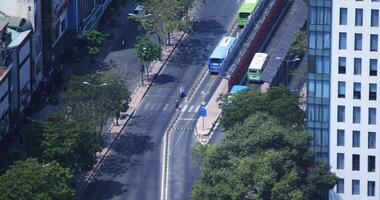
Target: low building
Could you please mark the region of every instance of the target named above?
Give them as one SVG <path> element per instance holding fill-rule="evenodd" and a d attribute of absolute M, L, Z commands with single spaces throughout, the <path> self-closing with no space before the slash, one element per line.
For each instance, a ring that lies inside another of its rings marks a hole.
<path fill-rule="evenodd" d="M 32 64 L 32 27 L 30 22 L 22 18 L 10 17 L 0 17 L 0 40 L 2 48 L 0 50 L 0 64 L 1 68 L 0 89 L 1 105 L 0 114 L 5 114 L 4 119 L 7 118 L 10 120 L 7 120 L 9 124 L 7 130 L 15 128 L 21 117 L 23 116 L 25 108 L 27 107 L 31 100 L 32 89 L 33 85 L 32 78 L 35 77 L 35 71 Z"/>

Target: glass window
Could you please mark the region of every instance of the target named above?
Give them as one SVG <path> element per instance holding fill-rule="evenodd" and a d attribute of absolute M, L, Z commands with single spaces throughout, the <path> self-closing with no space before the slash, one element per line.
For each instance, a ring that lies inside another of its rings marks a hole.
<path fill-rule="evenodd" d="M 355 26 L 362 26 L 363 24 L 363 9 L 355 9 Z"/>
<path fill-rule="evenodd" d="M 340 122 L 345 122 L 345 106 L 338 106 L 338 111 L 337 116 L 338 114 L 337 118 L 338 117 L 337 121 Z"/>
<path fill-rule="evenodd" d="M 355 99 L 361 99 L 361 83 L 354 82 L 354 86 L 353 97 Z"/>
<path fill-rule="evenodd" d="M 361 111 L 360 107 L 353 107 L 353 124 L 360 124 L 360 121 Z"/>
<path fill-rule="evenodd" d="M 338 98 L 345 98 L 345 86 L 346 86 L 344 81 L 338 81 Z"/>
<path fill-rule="evenodd" d="M 346 49 L 346 45 L 347 35 L 346 33 L 340 32 L 339 35 L 339 49 Z"/>
<path fill-rule="evenodd" d="M 358 180 L 352 180 L 352 195 L 359 195 L 360 193 L 360 181 Z"/>
<path fill-rule="evenodd" d="M 337 184 L 337 193 L 340 194 L 344 194 L 344 179 L 339 178 Z"/>
<path fill-rule="evenodd" d="M 358 33 L 356 33 L 355 36 L 354 46 L 355 50 L 362 50 L 362 34 Z"/>
<path fill-rule="evenodd" d="M 375 182 L 373 181 L 368 181 L 367 190 L 367 195 L 370 196 L 375 196 Z"/>
<path fill-rule="evenodd" d="M 321 134 L 322 132 L 322 146 L 328 147 L 329 145 L 329 133 L 327 129 L 322 129 L 321 132 L 322 130 Z"/>
<path fill-rule="evenodd" d="M 353 143 L 352 146 L 355 147 L 360 147 L 360 131 L 353 131 L 352 139 Z"/>
<path fill-rule="evenodd" d="M 313 137 L 314 141 L 314 145 L 317 146 L 321 146 L 322 144 L 322 142 L 321 129 L 315 129 L 314 132 L 314 139 Z"/>
<path fill-rule="evenodd" d="M 340 25 L 347 25 L 347 8 L 340 8 L 340 16 L 339 20 L 340 19 L 339 21 Z"/>
<path fill-rule="evenodd" d="M 371 34 L 370 37 L 370 51 L 376 51 L 374 52 L 378 51 L 378 35 L 376 34 Z"/>
<path fill-rule="evenodd" d="M 338 71 L 338 73 L 341 74 L 345 74 L 346 72 L 346 57 L 339 57 L 338 60 L 338 68 L 339 66 Z"/>
<path fill-rule="evenodd" d="M 370 59 L 370 76 L 377 76 L 377 59 Z"/>
<path fill-rule="evenodd" d="M 315 92 L 316 94 L 315 88 L 315 84 L 314 80 L 308 80 L 308 96 L 311 97 L 315 97 Z"/>
<path fill-rule="evenodd" d="M 345 131 L 340 129 L 337 131 L 337 146 L 344 146 L 345 144 Z"/>
<path fill-rule="evenodd" d="M 368 132 L 368 149 L 375 149 L 376 147 L 376 133 L 374 132 Z"/>
<path fill-rule="evenodd" d="M 375 156 L 368 156 L 368 172 L 375 172 L 375 167 L 376 163 L 375 160 Z"/>
<path fill-rule="evenodd" d="M 360 155 L 354 154 L 352 156 L 352 170 L 355 171 L 360 171 Z"/>
<path fill-rule="evenodd" d="M 377 98 L 377 84 L 369 84 L 369 100 L 376 100 Z"/>
<path fill-rule="evenodd" d="M 362 67 L 362 59 L 360 58 L 354 58 L 354 75 L 361 75 Z"/>
<path fill-rule="evenodd" d="M 343 170 L 344 168 L 344 154 L 342 153 L 338 153 L 337 156 L 337 169 L 339 169 Z"/>
<path fill-rule="evenodd" d="M 373 125 L 377 124 L 376 123 L 376 108 L 369 108 L 368 113 L 368 124 Z"/>
<path fill-rule="evenodd" d="M 379 10 L 372 9 L 371 12 L 371 27 L 378 27 L 379 25 Z"/>

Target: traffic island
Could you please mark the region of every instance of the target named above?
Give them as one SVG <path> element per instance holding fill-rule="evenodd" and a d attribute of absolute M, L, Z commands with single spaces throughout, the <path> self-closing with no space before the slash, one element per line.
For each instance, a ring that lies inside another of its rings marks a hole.
<path fill-rule="evenodd" d="M 216 90 L 213 94 L 209 102 L 206 104 L 204 106 L 205 111 L 202 111 L 202 107 L 201 105 L 200 113 L 200 117 L 198 118 L 195 130 L 195 134 L 198 140 L 201 144 L 207 144 L 212 136 L 214 128 L 215 128 L 219 118 L 222 112 L 222 110 L 219 106 L 219 99 L 220 95 L 223 95 L 227 93 L 228 89 L 228 81 L 227 79 L 223 79 L 220 84 Z"/>

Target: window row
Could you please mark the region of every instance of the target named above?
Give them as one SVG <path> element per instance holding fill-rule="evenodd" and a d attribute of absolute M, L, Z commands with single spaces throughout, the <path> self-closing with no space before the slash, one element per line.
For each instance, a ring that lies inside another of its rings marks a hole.
<path fill-rule="evenodd" d="M 358 124 L 361 123 L 361 108 L 359 107 L 354 106 L 352 110 L 352 121 L 354 124 Z M 345 115 L 346 111 L 345 106 L 341 105 L 340 104 L 337 108 L 337 122 L 346 122 L 346 119 Z M 376 108 L 370 108 L 372 107 L 368 108 L 368 124 L 371 125 L 375 125 L 376 123 Z"/>
<path fill-rule="evenodd" d="M 353 42 L 354 46 L 354 50 L 359 51 L 363 49 L 363 34 L 361 33 L 355 33 L 354 36 L 354 40 Z M 375 52 L 379 51 L 378 50 L 378 35 L 376 34 L 370 34 L 370 45 L 369 47 L 370 51 Z M 343 32 L 340 32 L 339 35 L 339 49 L 342 50 L 346 50 L 347 48 L 347 33 Z"/>
<path fill-rule="evenodd" d="M 377 76 L 378 64 L 378 60 L 376 59 L 369 59 L 368 65 L 369 69 L 369 76 Z M 362 59 L 360 58 L 354 58 L 353 67 L 353 74 L 356 75 L 362 75 Z M 338 57 L 338 74 L 346 74 L 347 62 L 347 61 L 346 57 Z"/>
<path fill-rule="evenodd" d="M 370 26 L 373 27 L 379 27 L 379 10 L 377 9 L 371 9 L 370 15 Z M 348 23 L 348 9 L 343 7 L 339 9 L 339 24 L 342 25 L 347 25 Z M 355 26 L 363 26 L 363 14 L 364 16 L 363 9 L 361 8 L 356 8 L 354 13 L 355 15 L 355 20 L 354 18 L 355 24 Z"/>
<path fill-rule="evenodd" d="M 360 180 L 353 179 L 352 181 L 351 194 L 354 195 L 360 195 Z M 375 181 L 367 181 L 367 196 L 375 197 Z M 344 194 L 344 188 L 345 180 L 340 178 L 338 181 L 337 185 L 336 190 L 338 194 Z"/>
<path fill-rule="evenodd" d="M 367 137 L 367 145 L 368 149 L 375 149 L 376 147 L 376 132 L 368 132 Z M 352 147 L 357 148 L 361 147 L 360 146 L 361 136 L 361 132 L 356 130 L 355 130 L 353 131 L 352 132 Z M 341 129 L 338 129 L 337 132 L 337 146 L 345 146 L 345 130 Z"/>
<path fill-rule="evenodd" d="M 345 154 L 343 153 L 337 153 L 336 161 L 336 169 L 339 170 L 344 170 L 345 168 Z M 367 156 L 367 172 L 375 172 L 376 170 L 376 157 L 371 155 L 372 156 Z M 353 154 L 352 157 L 352 163 L 351 168 L 352 166 L 352 171 L 360 171 L 360 155 L 358 154 Z"/>
<path fill-rule="evenodd" d="M 371 83 L 369 84 L 369 88 L 368 99 L 371 100 L 376 100 L 377 98 L 377 84 L 373 83 Z M 338 81 L 338 98 L 345 98 L 346 96 L 346 82 L 344 81 Z M 353 85 L 353 99 L 361 99 L 361 83 L 357 82 L 354 82 Z"/>

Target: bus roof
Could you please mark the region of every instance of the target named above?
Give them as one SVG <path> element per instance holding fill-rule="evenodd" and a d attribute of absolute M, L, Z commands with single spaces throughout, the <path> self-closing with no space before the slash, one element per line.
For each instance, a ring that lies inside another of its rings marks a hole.
<path fill-rule="evenodd" d="M 262 69 L 265 62 L 267 58 L 268 54 L 264 53 L 256 53 L 254 56 L 254 57 L 249 66 L 249 69 L 257 69 L 261 70 Z"/>
<path fill-rule="evenodd" d="M 220 41 L 217 46 L 214 50 L 210 57 L 211 58 L 220 59 L 224 59 L 225 55 L 226 57 L 227 52 L 232 46 L 234 43 L 236 39 L 235 37 L 223 37 Z"/>
<path fill-rule="evenodd" d="M 241 6 L 238 12 L 239 13 L 252 13 L 254 10 L 258 2 L 258 0 L 245 0 Z"/>

